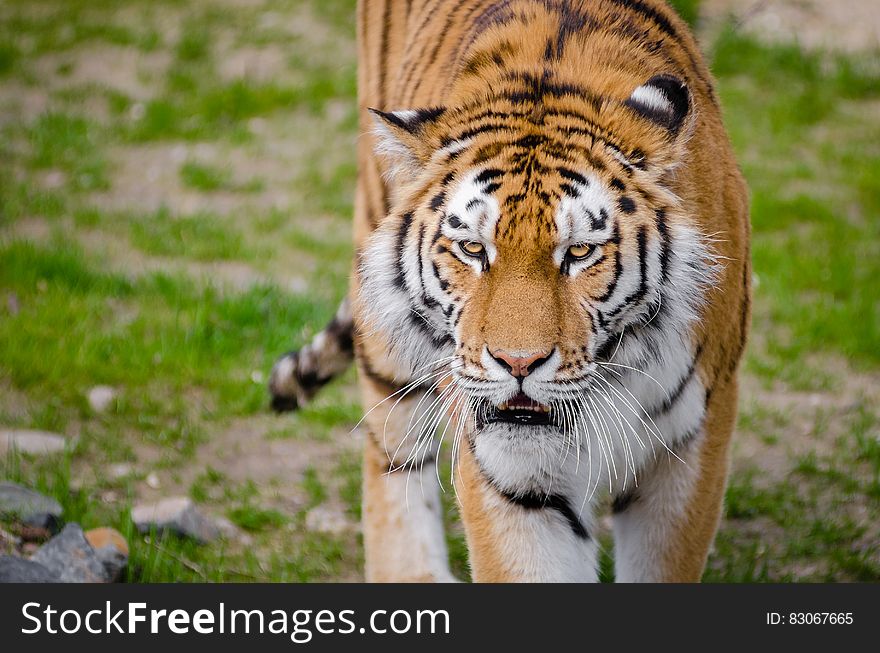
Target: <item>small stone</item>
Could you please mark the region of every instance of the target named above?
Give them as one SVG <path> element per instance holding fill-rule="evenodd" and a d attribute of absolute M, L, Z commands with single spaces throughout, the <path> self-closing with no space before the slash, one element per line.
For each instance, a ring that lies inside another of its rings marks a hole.
<path fill-rule="evenodd" d="M 19 299 L 17 294 L 13 292 L 7 293 L 7 310 L 10 316 L 14 316 L 18 315 L 20 311 L 20 304 Z"/>
<path fill-rule="evenodd" d="M 115 529 L 107 527 L 101 527 L 84 532 L 85 538 L 93 548 L 97 556 L 104 566 L 108 582 L 116 582 L 121 576 L 123 571 L 127 565 L 129 554 L 129 549 L 125 538 Z"/>
<path fill-rule="evenodd" d="M 31 543 L 35 542 L 41 544 L 51 539 L 53 533 L 47 528 L 24 525 L 18 525 L 16 530 L 22 541 Z"/>
<path fill-rule="evenodd" d="M 63 512 L 62 506 L 54 499 L 14 483 L 8 482 L 0 482 L 0 515 L 6 515 L 13 516 L 27 526 L 52 530 L 56 527 Z"/>
<path fill-rule="evenodd" d="M 214 521 L 202 514 L 188 497 L 171 497 L 152 504 L 143 504 L 133 507 L 131 513 L 132 520 L 140 532 L 146 533 L 152 530 L 172 532 L 180 536 L 189 537 L 202 543 L 210 542 L 216 539 L 221 535 L 220 530 Z"/>
<path fill-rule="evenodd" d="M 131 105 L 129 112 L 129 116 L 132 121 L 140 121 L 144 116 L 146 112 L 145 105 L 141 102 L 136 102 Z"/>
<path fill-rule="evenodd" d="M 44 184 L 47 189 L 57 189 L 63 186 L 66 181 L 66 175 L 61 170 L 51 170 L 44 176 Z"/>
<path fill-rule="evenodd" d="M 127 463 L 112 464 L 108 469 L 109 476 L 115 479 L 122 479 L 133 475 L 134 469 L 132 465 Z"/>
<path fill-rule="evenodd" d="M 117 391 L 112 387 L 103 385 L 99 385 L 90 389 L 88 393 L 88 401 L 91 408 L 95 413 L 104 413 L 113 403 L 117 396 Z"/>
<path fill-rule="evenodd" d="M 325 506 L 319 506 L 309 510 L 305 517 L 305 525 L 310 531 L 329 533 L 335 535 L 339 535 L 351 529 L 352 523 L 345 516 L 342 512 L 324 507 Z"/>
<path fill-rule="evenodd" d="M 152 489 L 158 489 L 162 486 L 158 475 L 154 472 L 150 472 L 145 479 L 146 485 Z"/>
<path fill-rule="evenodd" d="M 6 555 L 0 556 L 0 583 L 45 583 L 58 582 L 59 578 L 46 567 L 42 564 L 14 556 Z"/>
<path fill-rule="evenodd" d="M 116 491 L 110 490 L 106 490 L 101 493 L 100 497 L 102 502 L 109 504 L 113 504 L 119 500 L 119 495 Z"/>
<path fill-rule="evenodd" d="M 0 430 L 0 454 L 12 451 L 33 455 L 46 455 L 63 452 L 67 443 L 66 438 L 57 434 L 44 431 L 20 429 Z"/>
<path fill-rule="evenodd" d="M 56 536 L 43 545 L 32 557 L 32 561 L 42 564 L 51 572 L 57 576 L 60 582 L 77 582 L 98 583 L 109 582 L 110 578 L 101 559 L 86 538 L 80 526 L 74 523 L 70 523 Z"/>
<path fill-rule="evenodd" d="M 230 541 L 234 540 L 246 546 L 248 546 L 253 543 L 253 538 L 242 530 L 228 519 L 222 516 L 214 518 L 214 522 L 219 532 L 221 537 Z"/>

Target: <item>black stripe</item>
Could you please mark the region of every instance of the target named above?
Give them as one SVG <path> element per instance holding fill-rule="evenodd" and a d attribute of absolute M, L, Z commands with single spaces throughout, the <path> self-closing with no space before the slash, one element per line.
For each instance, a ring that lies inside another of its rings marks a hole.
<path fill-rule="evenodd" d="M 445 201 L 446 196 L 444 191 L 439 191 L 430 201 L 430 208 L 435 211 L 438 211 L 442 206 Z"/>
<path fill-rule="evenodd" d="M 621 196 L 618 201 L 618 205 L 621 211 L 627 214 L 631 214 L 635 212 L 636 208 L 635 202 L 631 198 L 627 196 Z"/>
<path fill-rule="evenodd" d="M 660 405 L 649 412 L 652 419 L 656 419 L 668 413 L 680 399 L 696 372 L 697 366 L 703 350 L 703 343 L 699 344 L 689 367 L 685 373 L 679 380 L 675 388 Z"/>
<path fill-rule="evenodd" d="M 368 379 L 377 385 L 381 386 L 387 391 L 386 394 L 398 391 L 408 384 L 404 382 L 399 383 L 395 380 L 387 377 L 375 370 L 366 356 L 364 356 L 358 349 L 356 356 L 359 366 L 359 371 Z"/>
<path fill-rule="evenodd" d="M 666 219 L 666 215 L 664 209 L 657 209 L 656 214 L 658 231 L 661 237 L 661 250 L 660 254 L 661 274 L 661 280 L 665 283 L 668 279 L 668 271 L 671 249 L 670 236 Z"/>
<path fill-rule="evenodd" d="M 426 229 L 426 225 L 422 223 L 419 228 L 418 239 L 417 270 L 421 292 L 421 300 L 424 306 L 429 309 L 434 309 L 439 307 L 439 303 L 427 294 L 427 290 L 424 281 L 424 264 L 422 254 Z"/>
<path fill-rule="evenodd" d="M 449 282 L 444 279 L 440 274 L 439 268 L 436 263 L 432 261 L 432 271 L 434 275 L 437 279 L 441 290 L 445 292 L 449 286 Z"/>
<path fill-rule="evenodd" d="M 549 508 L 557 511 L 563 516 L 574 534 L 581 539 L 588 540 L 590 536 L 566 497 L 556 494 L 547 495 L 531 492 L 523 494 L 517 494 L 500 491 L 501 495 L 510 502 L 528 510 L 535 510 Z"/>
<path fill-rule="evenodd" d="M 396 246 L 397 260 L 397 267 L 394 282 L 395 286 L 401 289 L 407 289 L 403 261 L 406 245 L 406 239 L 412 224 L 413 216 L 412 212 L 407 212 L 401 218 L 401 222 L 398 229 Z"/>
<path fill-rule="evenodd" d="M 353 324 L 350 320 L 344 323 L 339 321 L 335 316 L 325 328 L 326 333 L 335 340 L 340 351 L 349 354 L 353 353 Z"/>
<path fill-rule="evenodd" d="M 634 292 L 627 296 L 619 306 L 608 312 L 608 316 L 612 318 L 619 314 L 622 310 L 628 306 L 639 303 L 646 295 L 648 291 L 647 280 L 647 236 L 645 226 L 640 226 L 637 238 L 638 242 L 638 252 L 640 271 L 640 277 L 639 286 Z"/>
<path fill-rule="evenodd" d="M 613 277 L 608 287 L 603 295 L 596 299 L 599 302 L 605 302 L 609 300 L 616 289 L 620 277 L 622 273 L 622 264 L 619 243 L 620 239 L 619 226 L 615 223 L 615 231 L 612 240 L 616 240 L 618 244 L 614 251 L 615 260 Z"/>
<path fill-rule="evenodd" d="M 581 175 L 567 168 L 559 168 L 558 171 L 561 176 L 570 181 L 580 184 L 584 186 L 589 186 L 589 183 L 587 179 Z"/>
<path fill-rule="evenodd" d="M 484 204 L 483 200 L 479 198 L 474 198 L 469 201 L 466 205 L 466 210 L 470 211 L 477 206 Z"/>
<path fill-rule="evenodd" d="M 635 490 L 631 490 L 615 497 L 612 503 L 611 509 L 613 514 L 619 514 L 627 510 L 635 502 L 640 498 Z"/>
<path fill-rule="evenodd" d="M 560 186 L 560 190 L 566 195 L 572 198 L 576 198 L 580 197 L 580 193 L 575 187 L 570 184 L 566 183 L 562 183 Z"/>
<path fill-rule="evenodd" d="M 410 311 L 408 315 L 409 322 L 416 327 L 425 336 L 431 340 L 431 342 L 435 347 L 440 348 L 447 346 L 453 343 L 452 337 L 447 334 L 439 332 L 431 325 L 422 316 Z"/>
<path fill-rule="evenodd" d="M 483 184 L 503 175 L 503 171 L 493 168 L 489 168 L 480 172 L 475 178 L 475 182 L 479 184 Z"/>

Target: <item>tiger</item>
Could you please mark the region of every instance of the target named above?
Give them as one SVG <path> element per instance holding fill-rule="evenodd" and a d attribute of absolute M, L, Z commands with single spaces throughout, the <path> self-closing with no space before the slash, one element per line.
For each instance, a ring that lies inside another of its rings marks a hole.
<path fill-rule="evenodd" d="M 459 507 L 472 579 L 477 582 L 598 582 L 601 528 L 611 528 L 616 582 L 699 582 L 720 521 L 737 406 L 738 370 L 749 328 L 751 308 L 749 194 L 727 135 L 712 77 L 689 28 L 667 3 L 657 0 L 360 0 L 357 6 L 358 106 L 361 116 L 353 233 L 355 250 L 349 293 L 329 325 L 307 345 L 278 359 L 269 382 L 273 407 L 286 411 L 301 406 L 355 361 L 364 412 L 362 524 L 366 581 L 454 582 L 445 538 L 438 453 L 444 441 L 452 451 L 448 479 Z"/>

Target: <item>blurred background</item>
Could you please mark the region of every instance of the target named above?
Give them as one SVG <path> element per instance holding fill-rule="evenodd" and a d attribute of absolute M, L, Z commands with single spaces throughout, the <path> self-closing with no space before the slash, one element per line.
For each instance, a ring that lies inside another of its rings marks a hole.
<path fill-rule="evenodd" d="M 332 581 L 361 579 L 359 433 L 350 431 L 361 415 L 352 371 L 297 415 L 270 415 L 264 383 L 274 358 L 323 327 L 345 291 L 352 250 L 350 236 L 356 141 L 354 0 L 1 0 L 0 5 L 0 482 L 0 553 L 29 556 L 64 523 L 113 527 L 123 536 L 128 560 L 120 578 L 133 582 L 196 581 Z M 696 30 L 716 76 L 730 133 L 752 192 L 755 305 L 726 512 L 705 576 L 706 581 L 878 581 L 880 575 L 880 7 L 875 0 L 692 0 L 673 3 Z M 453 569 L 466 578 L 466 549 L 448 482 L 445 499 Z M 2 503 L 25 487 L 50 500 L 36 517 Z M 611 578 L 610 539 L 604 536 L 603 576 Z"/>

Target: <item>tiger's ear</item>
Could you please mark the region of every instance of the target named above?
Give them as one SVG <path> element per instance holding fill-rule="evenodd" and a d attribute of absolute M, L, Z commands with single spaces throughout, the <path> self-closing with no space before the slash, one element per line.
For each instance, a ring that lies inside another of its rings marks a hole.
<path fill-rule="evenodd" d="M 668 130 L 675 137 L 681 130 L 689 114 L 691 103 L 690 93 L 686 85 L 678 78 L 668 75 L 660 75 L 653 77 L 644 84 L 636 88 L 628 100 L 623 103 L 636 113 Z"/>
<path fill-rule="evenodd" d="M 427 109 L 391 111 L 385 112 L 370 108 L 375 124 L 374 132 L 376 153 L 386 161 L 387 167 L 386 173 L 390 180 L 402 179 L 408 176 L 412 177 L 420 171 L 434 151 L 428 132 L 445 111 L 441 106 Z"/>

